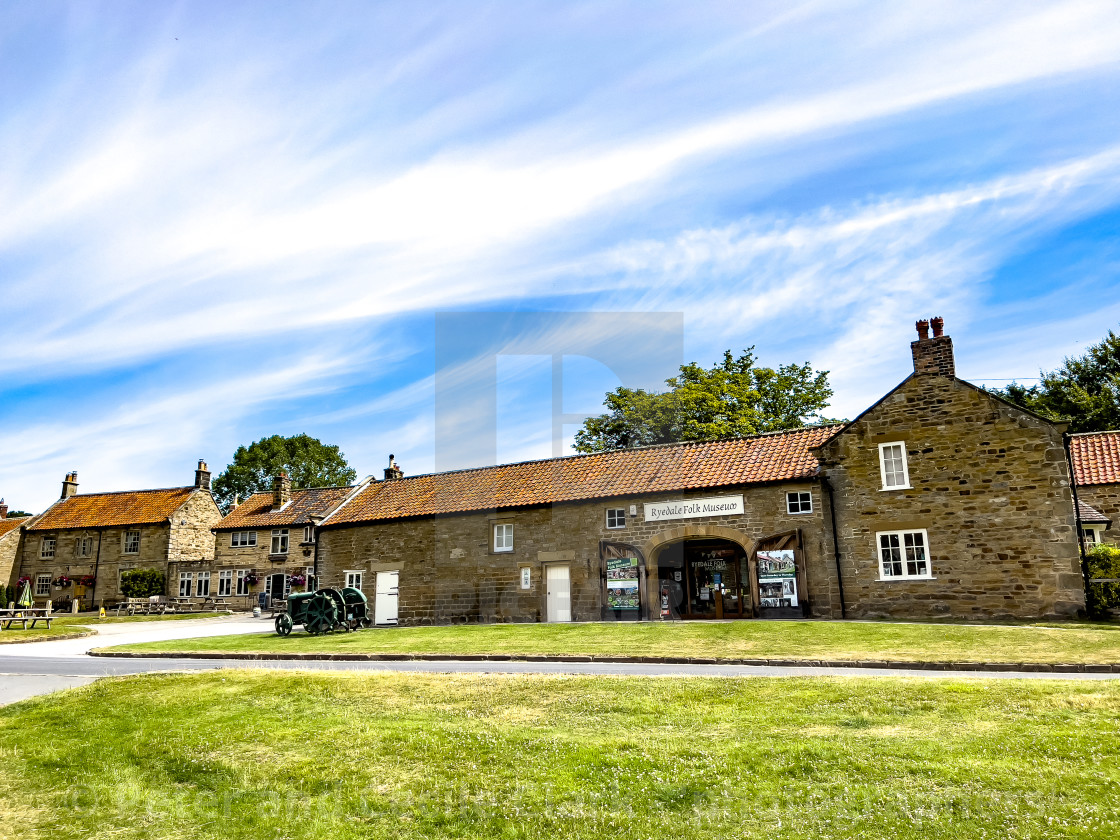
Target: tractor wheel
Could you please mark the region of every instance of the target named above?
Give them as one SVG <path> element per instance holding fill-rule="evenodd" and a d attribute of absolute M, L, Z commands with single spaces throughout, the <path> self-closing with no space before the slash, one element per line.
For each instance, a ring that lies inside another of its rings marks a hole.
<path fill-rule="evenodd" d="M 287 636 L 292 632 L 293 626 L 293 622 L 291 617 L 287 612 L 278 614 L 275 620 L 275 625 L 276 633 L 281 636 Z"/>
<path fill-rule="evenodd" d="M 337 608 L 333 600 L 329 596 L 319 595 L 306 602 L 304 624 L 308 632 L 314 635 L 332 630 L 338 622 Z"/>

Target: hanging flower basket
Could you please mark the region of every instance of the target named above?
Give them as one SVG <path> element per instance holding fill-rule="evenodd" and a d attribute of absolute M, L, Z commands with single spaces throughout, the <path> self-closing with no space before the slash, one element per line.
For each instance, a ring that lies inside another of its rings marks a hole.
<path fill-rule="evenodd" d="M 289 586 L 293 588 L 301 588 L 305 586 L 307 581 L 304 574 L 297 573 L 288 576 L 287 581 Z"/>
<path fill-rule="evenodd" d="M 91 575 L 87 575 L 78 579 L 79 585 L 89 588 L 94 586 L 96 581 L 95 576 Z"/>
<path fill-rule="evenodd" d="M 258 575 L 254 572 L 250 572 L 244 576 L 244 580 L 248 586 L 254 586 L 258 584 L 259 579 Z"/>
<path fill-rule="evenodd" d="M 53 581 L 54 588 L 69 588 L 72 584 L 72 579 L 64 575 L 61 575 Z"/>

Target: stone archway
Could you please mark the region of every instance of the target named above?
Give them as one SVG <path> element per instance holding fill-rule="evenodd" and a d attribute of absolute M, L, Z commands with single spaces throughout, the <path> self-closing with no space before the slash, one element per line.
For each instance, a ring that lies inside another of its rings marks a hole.
<path fill-rule="evenodd" d="M 717 538 L 729 540 L 741 546 L 748 557 L 752 555 L 757 544 L 757 540 L 751 538 L 739 530 L 716 525 L 692 525 L 678 526 L 654 535 L 641 546 L 648 563 L 655 564 L 657 554 L 664 546 L 687 539 L 704 538 Z"/>
<path fill-rule="evenodd" d="M 755 614 L 755 593 L 748 567 L 758 541 L 739 530 L 714 524 L 681 524 L 653 535 L 642 546 L 649 570 L 647 585 L 652 604 L 660 604 L 662 617 L 701 618 L 750 618 Z"/>

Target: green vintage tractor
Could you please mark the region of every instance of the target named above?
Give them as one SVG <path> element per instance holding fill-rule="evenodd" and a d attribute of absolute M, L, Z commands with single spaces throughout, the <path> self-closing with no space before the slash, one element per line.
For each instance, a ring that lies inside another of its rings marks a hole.
<path fill-rule="evenodd" d="M 307 632 L 313 635 L 341 630 L 348 632 L 364 627 L 372 626 L 373 618 L 366 596 L 358 588 L 346 587 L 341 589 L 326 588 L 311 592 L 291 593 L 287 599 L 287 609 L 276 616 L 275 628 L 278 635 L 288 636 L 297 624 L 302 624 Z"/>

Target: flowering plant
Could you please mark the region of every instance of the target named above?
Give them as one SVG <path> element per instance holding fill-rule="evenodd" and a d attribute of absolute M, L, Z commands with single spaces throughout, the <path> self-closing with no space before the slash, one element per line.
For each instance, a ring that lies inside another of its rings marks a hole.
<path fill-rule="evenodd" d="M 72 579 L 64 575 L 61 575 L 53 581 L 54 586 L 62 588 L 69 587 L 72 583 Z"/>
<path fill-rule="evenodd" d="M 288 576 L 288 584 L 293 587 L 303 587 L 306 583 L 306 577 L 304 574 L 296 573 Z"/>
<path fill-rule="evenodd" d="M 250 571 L 244 576 L 244 580 L 247 585 L 254 586 L 259 582 L 259 578 L 255 571 Z"/>
<path fill-rule="evenodd" d="M 21 576 L 18 580 L 17 586 L 21 587 L 31 582 L 31 578 L 28 576 Z"/>
<path fill-rule="evenodd" d="M 93 575 L 85 575 L 78 579 L 78 583 L 82 586 L 86 587 L 90 587 L 94 586 L 96 580 Z"/>

